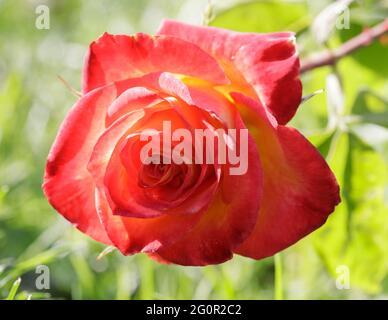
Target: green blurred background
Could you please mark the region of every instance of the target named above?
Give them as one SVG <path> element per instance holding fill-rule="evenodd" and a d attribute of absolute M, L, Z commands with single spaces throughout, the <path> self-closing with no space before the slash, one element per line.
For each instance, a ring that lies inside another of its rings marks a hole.
<path fill-rule="evenodd" d="M 250 2 L 214 0 L 210 9 L 206 0 L 129 0 L 125 1 L 93 0 L 58 0 L 52 1 L 0 0 L 0 299 L 10 296 L 15 298 L 106 299 L 335 299 L 388 298 L 388 36 L 383 37 L 371 45 L 341 60 L 336 66 L 317 69 L 303 74 L 304 96 L 326 87 L 325 93 L 318 94 L 303 104 L 292 123 L 316 144 L 335 172 L 341 186 L 342 203 L 321 229 L 284 251 L 276 257 L 257 261 L 237 256 L 232 260 L 221 265 L 198 268 L 161 265 L 142 255 L 126 257 L 115 251 L 97 260 L 104 247 L 78 232 L 50 207 L 40 190 L 46 157 L 59 125 L 77 98 L 58 79 L 58 74 L 73 87 L 79 90 L 83 58 L 88 44 L 104 32 L 129 34 L 141 31 L 154 33 L 163 18 L 173 18 L 196 24 L 205 23 L 241 31 L 266 32 L 288 30 L 296 31 L 301 58 L 326 48 L 334 48 L 353 36 L 388 17 L 388 1 L 354 1 L 350 6 L 348 28 L 334 28 L 323 45 L 316 39 L 326 34 L 333 14 L 325 16 L 321 13 L 332 1 L 260 1 Z M 47 264 L 50 269 L 50 290 L 35 289 L 36 265 Z M 35 28 L 36 8 L 42 3 L 50 8 L 50 27 L 47 31 Z M 344 266 L 349 271 L 350 289 L 341 290 L 335 285 L 343 275 Z M 346 24 L 347 15 L 337 17 Z M 20 277 L 20 288 L 12 284 Z"/>

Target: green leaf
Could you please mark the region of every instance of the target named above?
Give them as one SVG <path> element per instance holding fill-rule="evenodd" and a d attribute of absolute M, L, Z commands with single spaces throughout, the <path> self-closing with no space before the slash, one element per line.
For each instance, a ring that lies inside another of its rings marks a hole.
<path fill-rule="evenodd" d="M 350 16 L 352 21 L 357 24 L 370 26 L 376 24 L 384 19 L 388 16 L 388 2 L 385 0 L 363 0 L 361 1 L 356 1 L 354 6 L 352 7 Z"/>
<path fill-rule="evenodd" d="M 0 288 L 1 288 L 13 279 L 20 276 L 26 272 L 31 270 L 38 265 L 43 264 L 48 264 L 52 262 L 59 257 L 64 255 L 68 253 L 68 249 L 64 246 L 61 246 L 47 250 L 29 259 L 20 262 L 15 265 L 7 272 L 6 272 L 4 277 L 0 281 Z"/>
<path fill-rule="evenodd" d="M 349 127 L 352 133 L 365 143 L 378 152 L 388 161 L 388 102 L 385 98 L 374 93 L 369 90 L 361 90 L 356 99 L 353 109 L 353 113 L 350 119 Z"/>
<path fill-rule="evenodd" d="M 388 169 L 382 157 L 350 132 L 350 134 L 344 134 L 337 148 L 335 157 L 330 163 L 342 187 L 341 191 L 342 203 L 332 215 L 325 226 L 318 231 L 314 237 L 315 246 L 331 274 L 336 277 L 336 270 L 338 266 L 345 265 L 349 267 L 351 288 L 359 288 L 370 294 L 376 294 L 381 291 L 381 282 L 387 274 L 388 254 L 388 226 L 386 222 L 388 217 L 388 209 L 384 199 L 384 189 L 388 180 Z"/>
<path fill-rule="evenodd" d="M 362 65 L 367 67 L 371 69 L 375 72 L 383 76 L 387 77 L 388 73 L 388 64 L 386 63 L 388 54 L 388 46 L 381 43 L 378 38 L 374 42 L 369 44 L 365 47 L 353 53 L 352 54 L 352 58 Z M 365 29 L 365 25 L 357 23 L 351 23 L 348 29 L 344 29 L 340 30 L 339 35 L 342 42 L 345 42 L 349 40 L 359 34 Z"/>
<path fill-rule="evenodd" d="M 361 89 L 355 100 L 354 105 L 352 112 L 356 117 L 357 122 L 362 123 L 369 123 L 384 126 L 388 128 L 388 99 L 371 91 L 367 89 Z"/>
<path fill-rule="evenodd" d="M 155 297 L 155 262 L 145 256 L 142 256 L 140 262 L 140 280 L 142 284 L 139 290 L 139 299 L 154 299 Z"/>
<path fill-rule="evenodd" d="M 388 129 L 378 125 L 366 123 L 358 124 L 351 126 L 351 131 L 364 143 L 368 145 L 376 151 L 380 153 L 386 160 L 388 163 Z"/>
<path fill-rule="evenodd" d="M 70 258 L 71 263 L 77 275 L 78 281 L 74 284 L 73 291 L 73 299 L 82 299 L 86 297 L 92 296 L 95 289 L 95 278 L 86 257 L 78 252 L 71 255 Z"/>
<path fill-rule="evenodd" d="M 311 19 L 308 13 L 305 1 L 292 2 L 280 1 L 258 1 L 238 5 L 217 14 L 214 20 L 210 22 L 210 26 L 215 26 L 243 32 L 265 32 L 288 31 L 298 32 L 306 28 L 309 24 Z"/>

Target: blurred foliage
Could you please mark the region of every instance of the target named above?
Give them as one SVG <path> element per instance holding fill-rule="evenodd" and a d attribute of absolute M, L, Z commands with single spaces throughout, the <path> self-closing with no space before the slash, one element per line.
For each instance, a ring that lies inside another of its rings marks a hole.
<path fill-rule="evenodd" d="M 115 251 L 96 259 L 105 248 L 75 230 L 49 206 L 41 191 L 42 176 L 46 156 L 61 121 L 76 99 L 57 78 L 58 74 L 78 90 L 83 58 L 88 44 L 105 31 L 115 33 L 154 32 L 163 18 L 174 18 L 193 23 L 199 23 L 208 1 L 136 0 L 125 1 L 61 0 L 0 0 L 0 298 L 19 299 L 234 299 L 273 299 L 275 270 L 273 258 L 256 261 L 240 257 L 218 266 L 199 268 L 160 265 L 144 256 L 125 257 Z M 310 298 L 385 298 L 388 292 L 388 65 L 388 39 L 384 38 L 341 60 L 335 68 L 325 67 L 303 74 L 304 95 L 326 88 L 326 93 L 317 95 L 304 103 L 290 125 L 297 127 L 317 146 L 335 172 L 341 186 L 342 203 L 321 229 L 281 253 L 282 267 L 282 284 L 285 298 L 295 299 Z M 367 27 L 372 26 L 388 16 L 388 1 L 353 1 L 350 7 L 349 29 L 333 29 L 325 45 L 318 43 L 310 26 L 316 18 L 332 1 L 220 1 L 212 1 L 214 19 L 209 24 L 241 31 L 264 32 L 291 30 L 296 32 L 301 58 L 326 48 L 335 48 Z M 51 289 L 38 291 L 35 287 L 35 267 L 41 264 L 50 265 Z M 35 29 L 35 9 L 41 3 L 50 7 L 50 30 Z M 336 289 L 337 267 L 347 265 L 350 272 L 350 290 Z M 331 90 L 333 78 L 338 80 L 337 90 Z M 338 90 L 342 91 L 343 99 L 339 99 Z"/>
<path fill-rule="evenodd" d="M 238 5 L 219 13 L 211 23 L 211 25 L 217 26 L 242 32 L 272 32 L 275 30 L 288 30 L 296 32 L 307 28 L 312 19 L 309 14 L 307 4 L 304 2 L 291 2 L 269 1 L 258 1 L 256 2 L 249 2 Z"/>

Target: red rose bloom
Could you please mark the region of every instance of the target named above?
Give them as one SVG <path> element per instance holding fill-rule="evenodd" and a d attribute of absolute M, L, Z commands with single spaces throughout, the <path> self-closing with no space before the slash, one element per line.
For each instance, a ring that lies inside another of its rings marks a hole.
<path fill-rule="evenodd" d="M 323 224 L 339 202 L 339 188 L 331 171 L 316 149 L 296 129 L 285 126 L 295 113 L 301 101 L 302 88 L 299 78 L 299 61 L 293 33 L 254 34 L 233 32 L 216 28 L 191 26 L 174 21 L 165 21 L 156 37 L 138 33 L 133 36 L 105 34 L 90 45 L 83 72 L 83 95 L 69 112 L 60 129 L 48 157 L 43 187 L 46 196 L 53 207 L 80 230 L 96 240 L 116 247 L 125 255 L 144 252 L 158 261 L 197 266 L 221 263 L 231 258 L 234 253 L 257 259 L 269 256 L 291 245 Z M 239 175 L 230 174 L 231 163 L 200 164 L 196 163 L 143 164 L 138 158 L 145 143 L 140 137 L 140 132 L 151 128 L 162 134 L 164 121 L 169 121 L 173 129 L 209 129 L 213 133 L 220 129 L 248 129 L 247 146 L 247 171 Z"/>

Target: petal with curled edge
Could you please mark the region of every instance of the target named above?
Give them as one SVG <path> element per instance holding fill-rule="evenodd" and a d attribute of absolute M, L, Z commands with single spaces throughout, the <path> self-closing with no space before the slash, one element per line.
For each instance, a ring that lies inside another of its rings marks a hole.
<path fill-rule="evenodd" d="M 231 82 L 233 91 L 240 91 L 254 98 L 251 91 L 253 87 L 257 96 L 263 101 L 264 106 L 274 115 L 280 124 L 285 124 L 293 117 L 301 101 L 302 91 L 301 83 L 299 79 L 299 59 L 296 51 L 294 34 L 290 32 L 271 33 L 265 34 L 235 32 L 219 28 L 194 26 L 171 20 L 165 20 L 160 27 L 158 34 L 174 36 L 197 45 L 207 52 L 213 55 L 222 66 Z"/>
<path fill-rule="evenodd" d="M 150 90 L 143 87 L 131 87 L 120 95 L 119 99 L 117 99 L 111 104 L 107 110 L 106 125 L 109 126 L 115 121 L 122 116 L 134 110 L 140 109 L 152 106 L 159 103 L 164 100 L 155 92 Z"/>
<path fill-rule="evenodd" d="M 325 161 L 315 148 L 295 129 L 276 124 L 268 115 L 259 103 L 239 93 L 232 93 L 233 98 L 244 116 L 247 124 L 256 142 L 262 162 L 264 181 L 264 194 L 256 225 L 252 233 L 234 252 L 246 256 L 257 259 L 264 258 L 284 249 L 296 242 L 322 225 L 339 202 L 339 187 L 333 174 Z"/>
<path fill-rule="evenodd" d="M 164 71 L 196 77 L 212 82 L 220 84 L 227 84 L 228 80 L 221 68 L 213 57 L 194 44 L 188 42 L 174 37 L 164 36 L 150 36 L 145 34 L 139 33 L 133 36 L 121 35 L 111 35 L 105 32 L 100 38 L 92 43 L 86 56 L 83 73 L 83 92 L 85 93 L 98 87 L 128 78 L 138 77 L 148 73 Z"/>

